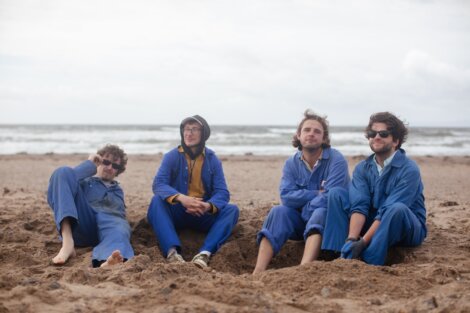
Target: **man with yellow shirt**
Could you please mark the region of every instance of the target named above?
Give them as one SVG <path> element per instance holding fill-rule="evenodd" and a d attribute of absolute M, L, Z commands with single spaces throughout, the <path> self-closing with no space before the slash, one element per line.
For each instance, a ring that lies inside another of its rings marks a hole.
<path fill-rule="evenodd" d="M 185 262 L 181 254 L 181 243 L 178 236 L 177 231 L 188 228 L 207 233 L 205 240 L 197 255 L 192 259 L 193 263 L 202 268 L 207 267 L 212 254 L 214 254 L 229 237 L 238 220 L 239 210 L 237 206 L 229 203 L 229 192 L 227 188 L 221 163 L 213 151 L 205 147 L 205 143 L 210 135 L 210 128 L 206 120 L 198 115 L 184 119 L 180 125 L 181 145 L 165 154 L 153 183 L 153 190 L 154 194 L 148 210 L 147 218 L 153 228 L 163 254 L 169 262 Z"/>

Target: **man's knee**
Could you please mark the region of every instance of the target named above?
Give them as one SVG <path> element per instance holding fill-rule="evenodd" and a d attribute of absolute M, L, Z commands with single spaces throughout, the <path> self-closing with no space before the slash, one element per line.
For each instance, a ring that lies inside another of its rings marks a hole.
<path fill-rule="evenodd" d="M 387 214 L 388 215 L 390 219 L 397 220 L 401 220 L 406 217 L 409 210 L 408 206 L 400 202 L 399 202 L 392 204 L 386 211 L 383 215 L 382 219 L 386 218 Z"/>
<path fill-rule="evenodd" d="M 154 195 L 151 200 L 151 205 L 156 206 L 161 206 L 162 203 L 165 203 L 160 196 L 156 195 Z"/>
<path fill-rule="evenodd" d="M 72 168 L 68 167 L 60 167 L 55 170 L 52 174 L 49 181 L 47 196 L 47 200 L 51 208 L 55 207 L 57 199 L 67 194 L 69 191 L 73 193 L 77 192 L 78 184 L 76 178 L 75 173 Z"/>
<path fill-rule="evenodd" d="M 274 218 L 281 218 L 289 216 L 289 213 L 290 215 L 292 209 L 286 206 L 280 205 L 279 205 L 272 208 L 269 213 L 269 217 Z"/>
<path fill-rule="evenodd" d="M 64 166 L 58 168 L 52 173 L 51 178 L 51 182 L 59 180 L 66 180 L 71 178 L 75 176 L 75 174 L 72 168 L 70 167 Z"/>
<path fill-rule="evenodd" d="M 334 187 L 328 191 L 328 202 L 330 206 L 333 204 L 336 206 L 340 205 L 340 206 L 344 207 L 348 205 L 349 200 L 348 196 L 349 196 L 348 192 L 349 191 L 344 188 L 340 187 Z"/>
<path fill-rule="evenodd" d="M 232 204 L 228 204 L 221 210 L 221 214 L 222 213 L 226 215 L 233 216 L 234 218 L 234 219 L 238 220 L 239 214 L 239 209 L 236 205 Z"/>
<path fill-rule="evenodd" d="M 159 195 L 154 195 L 152 198 L 151 202 L 148 209 L 147 216 L 149 219 L 156 215 L 157 214 L 159 210 L 163 210 L 167 209 L 167 203 L 162 200 Z"/>

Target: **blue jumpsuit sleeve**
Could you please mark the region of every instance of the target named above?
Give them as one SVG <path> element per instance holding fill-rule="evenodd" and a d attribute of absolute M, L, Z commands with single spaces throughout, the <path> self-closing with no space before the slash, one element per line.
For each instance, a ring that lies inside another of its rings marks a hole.
<path fill-rule="evenodd" d="M 225 178 L 222 165 L 220 160 L 216 157 L 211 159 L 212 183 L 212 193 L 207 201 L 208 202 L 213 204 L 219 209 L 223 209 L 229 201 L 230 197 Z"/>
<path fill-rule="evenodd" d="M 357 165 L 354 171 L 352 181 L 349 190 L 350 203 L 351 205 L 350 214 L 355 213 L 360 213 L 368 217 L 371 204 L 371 194 L 369 185 L 366 173 L 365 161 L 363 161 Z"/>
<path fill-rule="evenodd" d="M 95 164 L 90 160 L 86 160 L 74 168 L 73 169 L 78 181 L 92 176 L 96 174 L 97 170 L 97 168 Z"/>
<path fill-rule="evenodd" d="M 160 196 L 164 200 L 169 197 L 182 192 L 175 189 L 170 185 L 171 181 L 172 171 L 176 165 L 176 158 L 174 154 L 170 152 L 164 155 L 162 162 L 160 166 L 154 179 L 152 187 L 154 194 Z"/>
<path fill-rule="evenodd" d="M 320 192 L 310 201 L 310 205 L 317 208 L 321 207 L 323 208 L 327 208 L 327 203 L 328 193 L 332 188 L 337 187 L 348 188 L 350 178 L 349 177 L 348 164 L 345 158 L 341 154 L 337 154 L 332 157 L 329 166 L 328 170 L 328 175 L 324 178 L 325 184 L 323 187 L 322 192 Z"/>
<path fill-rule="evenodd" d="M 280 187 L 280 196 L 282 204 L 288 207 L 295 208 L 299 208 L 303 207 L 306 203 L 310 201 L 319 194 L 319 190 L 311 190 L 307 189 L 308 181 L 299 181 L 299 185 L 297 182 L 298 177 L 293 158 L 289 158 L 285 163 L 281 180 Z"/>
<path fill-rule="evenodd" d="M 390 189 L 390 193 L 388 196 L 379 208 L 377 214 L 375 218 L 377 220 L 381 220 L 382 216 L 387 209 L 392 205 L 398 202 L 402 203 L 410 208 L 416 199 L 420 190 L 421 179 L 419 169 L 415 166 L 407 166 L 403 171 L 402 175 L 401 175 L 393 186 L 387 186 L 387 189 Z"/>

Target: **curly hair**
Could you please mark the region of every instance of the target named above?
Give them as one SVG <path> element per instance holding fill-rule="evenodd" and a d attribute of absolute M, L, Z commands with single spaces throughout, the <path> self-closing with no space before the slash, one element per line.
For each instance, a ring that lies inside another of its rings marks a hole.
<path fill-rule="evenodd" d="M 403 121 L 398 118 L 393 114 L 389 112 L 379 112 L 371 115 L 370 118 L 369 123 L 365 130 L 365 134 L 367 139 L 367 133 L 372 127 L 373 123 L 383 123 L 387 125 L 387 130 L 389 130 L 394 140 L 398 140 L 397 151 L 406 140 L 408 135 L 408 130 Z"/>
<path fill-rule="evenodd" d="M 111 155 L 116 159 L 120 159 L 120 161 L 121 169 L 119 169 L 116 175 L 117 176 L 125 171 L 128 159 L 127 154 L 119 147 L 116 145 L 108 144 L 103 147 L 97 151 L 97 154 L 103 157 L 107 155 Z"/>
<path fill-rule="evenodd" d="M 302 147 L 300 141 L 297 136 L 300 135 L 301 130 L 305 121 L 310 120 L 314 120 L 318 122 L 322 125 L 324 133 L 323 138 L 322 148 L 329 148 L 331 145 L 330 146 L 329 128 L 329 124 L 326 116 L 320 116 L 315 113 L 309 109 L 307 109 L 304 113 L 304 117 L 297 127 L 297 132 L 293 135 L 292 140 L 292 145 L 299 150 L 302 150 Z"/>

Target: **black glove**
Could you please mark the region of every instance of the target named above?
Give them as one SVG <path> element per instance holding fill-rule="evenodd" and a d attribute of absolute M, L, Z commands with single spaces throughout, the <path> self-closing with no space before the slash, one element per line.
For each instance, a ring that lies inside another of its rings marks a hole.
<path fill-rule="evenodd" d="M 345 243 L 341 250 L 341 256 L 342 258 L 351 259 L 359 259 L 362 253 L 362 252 L 366 247 L 367 246 L 365 242 L 362 237 L 357 238 L 359 239 L 353 238 L 348 238 Z"/>

